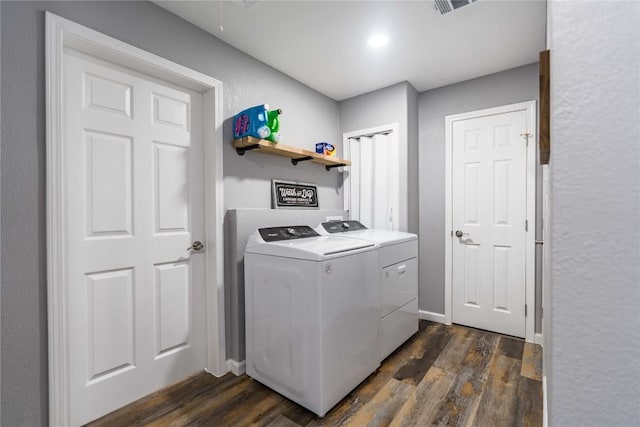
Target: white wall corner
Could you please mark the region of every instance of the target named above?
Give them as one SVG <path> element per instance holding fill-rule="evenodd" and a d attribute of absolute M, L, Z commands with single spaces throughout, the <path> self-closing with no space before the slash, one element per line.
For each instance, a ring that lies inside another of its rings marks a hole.
<path fill-rule="evenodd" d="M 233 359 L 227 359 L 226 364 L 228 371 L 232 372 L 234 375 L 238 376 L 242 375 L 246 373 L 246 361 L 244 360 L 239 362 Z"/>
<path fill-rule="evenodd" d="M 444 324 L 446 323 L 444 314 L 436 313 L 424 310 L 419 310 L 419 319 L 431 321 Z"/>
<path fill-rule="evenodd" d="M 548 422 L 548 402 L 547 381 L 547 376 L 543 375 L 542 379 L 543 405 L 543 427 L 548 427 L 549 423 Z"/>
<path fill-rule="evenodd" d="M 542 333 L 535 333 L 534 338 L 534 343 L 540 345 L 542 348 L 543 346 L 543 337 Z"/>

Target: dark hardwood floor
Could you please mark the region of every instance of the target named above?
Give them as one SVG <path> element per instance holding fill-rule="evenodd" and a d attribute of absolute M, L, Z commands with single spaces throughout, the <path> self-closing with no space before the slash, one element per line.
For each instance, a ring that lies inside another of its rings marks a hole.
<path fill-rule="evenodd" d="M 381 364 L 380 368 L 332 409 L 325 418 L 321 418 L 248 377 L 228 374 L 220 378 L 204 373 L 200 373 L 141 399 L 90 424 L 94 426 L 119 426 L 142 425 L 169 426 L 320 426 L 492 426 L 542 426 L 541 348 L 522 340 L 460 326 L 449 326 L 420 320 L 420 331 Z"/>

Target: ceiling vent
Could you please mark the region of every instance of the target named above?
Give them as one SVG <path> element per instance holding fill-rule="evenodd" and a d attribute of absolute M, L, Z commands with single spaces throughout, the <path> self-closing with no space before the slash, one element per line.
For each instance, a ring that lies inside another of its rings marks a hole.
<path fill-rule="evenodd" d="M 245 10 L 250 10 L 257 6 L 257 5 L 263 1 L 264 0 L 232 0 L 232 4 L 234 4 L 240 7 Z"/>
<path fill-rule="evenodd" d="M 434 0 L 434 9 L 438 10 L 443 15 L 454 10 L 458 9 L 471 3 L 477 0 Z"/>

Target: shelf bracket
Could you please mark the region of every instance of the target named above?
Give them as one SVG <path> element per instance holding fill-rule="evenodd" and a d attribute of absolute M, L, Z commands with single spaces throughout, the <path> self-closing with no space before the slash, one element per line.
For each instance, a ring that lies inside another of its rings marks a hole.
<path fill-rule="evenodd" d="M 346 166 L 346 164 L 342 163 L 338 163 L 340 164 L 329 165 L 325 165 L 325 169 L 328 171 L 329 171 L 333 168 L 344 166 Z"/>
<path fill-rule="evenodd" d="M 307 156 L 303 157 L 297 158 L 292 158 L 291 161 L 293 165 L 297 165 L 298 163 L 299 162 L 304 161 L 311 160 L 314 158 L 311 156 Z"/>
<path fill-rule="evenodd" d="M 237 154 L 241 156 L 245 154 L 246 151 L 252 150 L 260 148 L 260 145 L 258 144 L 253 144 L 255 145 L 250 145 L 242 147 L 237 147 L 236 150 Z"/>

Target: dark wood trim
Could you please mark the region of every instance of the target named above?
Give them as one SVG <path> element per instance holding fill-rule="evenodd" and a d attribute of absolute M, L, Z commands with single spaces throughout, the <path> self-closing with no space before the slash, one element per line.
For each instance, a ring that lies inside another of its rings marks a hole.
<path fill-rule="evenodd" d="M 540 164 L 548 164 L 550 156 L 550 50 L 545 50 L 540 52 L 539 57 L 539 89 L 540 109 L 539 154 Z"/>

